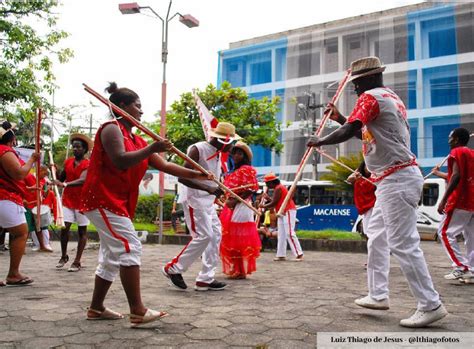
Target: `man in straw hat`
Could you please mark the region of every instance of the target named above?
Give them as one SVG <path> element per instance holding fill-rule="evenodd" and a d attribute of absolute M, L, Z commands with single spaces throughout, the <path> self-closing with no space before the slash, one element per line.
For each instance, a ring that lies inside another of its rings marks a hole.
<path fill-rule="evenodd" d="M 75 258 L 68 270 L 70 272 L 78 272 L 81 268 L 81 259 L 87 240 L 87 228 L 89 221 L 86 216 L 79 212 L 81 190 L 86 178 L 89 160 L 84 157 L 88 152 L 92 150 L 93 142 L 90 138 L 83 134 L 75 133 L 70 136 L 73 156 L 65 160 L 63 171 L 59 174 L 58 179 L 55 184 L 64 188 L 62 199 L 65 226 L 61 231 L 61 250 L 62 254 L 60 259 L 55 268 L 61 269 L 69 260 L 67 253 L 67 247 L 69 239 L 69 234 L 72 223 L 77 223 L 78 227 L 78 245 Z"/>
<path fill-rule="evenodd" d="M 221 225 L 214 206 L 215 198 L 222 195 L 222 190 L 211 180 L 197 181 L 180 178 L 179 182 L 184 185 L 181 197 L 186 223 L 193 238 L 189 244 L 175 257 L 162 268 L 162 272 L 170 281 L 172 286 L 180 290 L 184 290 L 188 287 L 181 276 L 191 265 L 197 259 L 202 255 L 202 268 L 196 279 L 195 291 L 222 290 L 227 285 L 214 279 L 216 267 L 219 259 L 219 247 L 221 236 Z M 232 144 L 241 138 L 236 134 L 234 125 L 226 122 L 220 122 L 216 128 L 211 129 L 209 133 L 211 137 L 209 141 L 202 141 L 191 145 L 188 149 L 188 156 L 219 179 L 221 175 L 221 164 L 220 159 L 221 153 L 231 150 Z M 185 167 L 192 168 L 190 162 L 185 162 Z"/>
<path fill-rule="evenodd" d="M 296 218 L 296 206 L 293 200 L 291 198 L 286 207 L 283 216 L 278 217 L 278 238 L 277 253 L 274 261 L 286 261 L 287 241 L 290 246 L 292 252 L 295 257 L 295 261 L 302 261 L 304 257 L 301 246 L 295 232 Z M 273 173 L 269 173 L 264 176 L 264 181 L 268 188 L 274 190 L 273 195 L 270 202 L 261 205 L 262 208 L 266 209 L 270 209 L 274 208 L 276 212 L 278 212 L 288 192 L 287 188 L 281 183 L 278 177 Z"/>
<path fill-rule="evenodd" d="M 377 186 L 376 193 L 376 201 L 368 228 L 369 233 L 367 270 L 369 294 L 365 297 L 356 300 L 355 304 L 366 308 L 384 310 L 389 308 L 388 276 L 391 252 L 398 260 L 412 292 L 418 302 L 416 312 L 410 317 L 400 321 L 400 325 L 406 327 L 424 327 L 446 316 L 447 312 L 440 300 L 439 295 L 434 288 L 430 274 L 420 246 L 420 238 L 416 228 L 416 207 L 422 192 L 423 178 L 417 165 L 415 156 L 410 150 L 410 133 L 405 105 L 399 97 L 389 88 L 384 87 L 382 73 L 385 69 L 378 57 L 366 57 L 351 63 L 351 79 L 358 97 L 355 107 L 348 119 L 342 116 L 334 105 L 330 105 L 326 112 L 332 111 L 332 119 L 344 125 L 323 138 L 313 137 L 307 146 L 319 146 L 344 142 L 354 136 L 362 139 L 364 157 L 368 169 L 372 174 L 372 179 Z"/>

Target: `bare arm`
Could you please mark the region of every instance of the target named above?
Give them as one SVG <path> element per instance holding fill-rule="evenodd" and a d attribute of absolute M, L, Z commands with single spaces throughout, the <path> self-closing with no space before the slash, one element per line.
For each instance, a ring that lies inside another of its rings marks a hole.
<path fill-rule="evenodd" d="M 329 103 L 327 108 L 324 112 L 324 114 L 331 112 L 332 112 L 330 118 L 331 120 L 335 121 L 341 125 L 342 125 L 346 124 L 347 120 L 345 116 L 340 113 L 336 106 L 331 103 Z M 354 137 L 359 138 L 357 139 L 362 139 L 362 134 L 360 130 L 354 134 Z"/>
<path fill-rule="evenodd" d="M 281 189 L 282 188 L 279 188 L 274 191 L 272 199 L 269 203 L 261 205 L 262 208 L 267 209 L 275 208 L 280 199 L 282 194 Z"/>
<path fill-rule="evenodd" d="M 457 165 L 456 161 L 453 162 L 452 175 L 447 186 L 446 191 L 438 207 L 438 211 L 441 215 L 443 213 L 448 199 L 450 195 L 451 195 L 458 185 L 461 178 L 458 165 Z"/>
<path fill-rule="evenodd" d="M 357 120 L 350 123 L 346 123 L 328 135 L 324 137 L 320 138 L 315 136 L 311 138 L 307 145 L 310 146 L 314 146 L 318 147 L 324 145 L 338 144 L 348 140 L 360 132 L 362 127 L 362 123 Z"/>
<path fill-rule="evenodd" d="M 14 153 L 10 152 L 6 152 L 0 159 L 0 163 L 3 168 L 8 175 L 15 180 L 21 180 L 25 178 L 28 174 L 36 160 L 40 157 L 39 153 L 33 153 L 26 163 L 22 166 L 17 158 Z"/>
<path fill-rule="evenodd" d="M 448 174 L 440 171 L 440 167 L 438 166 L 436 166 L 432 169 L 432 173 L 436 176 L 446 180 L 448 179 Z"/>
<path fill-rule="evenodd" d="M 149 165 L 153 167 L 158 170 L 168 173 L 177 177 L 183 178 L 198 179 L 207 179 L 207 176 L 198 171 L 169 162 L 165 160 L 160 156 L 154 152 L 149 158 Z"/>
<path fill-rule="evenodd" d="M 114 124 L 108 124 L 102 131 L 101 136 L 101 140 L 105 151 L 110 158 L 113 164 L 119 169 L 124 170 L 134 166 L 146 159 L 150 157 L 153 153 L 165 151 L 171 147 L 171 143 L 169 141 L 155 142 L 141 149 L 135 151 L 127 152 L 125 150 L 123 142 L 123 136 L 118 126 Z"/>

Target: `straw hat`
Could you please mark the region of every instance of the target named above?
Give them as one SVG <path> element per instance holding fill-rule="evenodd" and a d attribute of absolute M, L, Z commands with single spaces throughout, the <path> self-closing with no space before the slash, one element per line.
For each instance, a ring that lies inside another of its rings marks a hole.
<path fill-rule="evenodd" d="M 250 161 L 252 161 L 253 155 L 251 148 L 245 143 L 241 141 L 238 141 L 234 146 L 234 148 L 237 148 L 242 150 L 247 156 Z"/>
<path fill-rule="evenodd" d="M 279 179 L 278 175 L 277 177 L 273 172 L 269 172 L 271 173 L 266 174 L 263 179 L 263 180 L 265 183 L 273 181 Z"/>
<path fill-rule="evenodd" d="M 83 134 L 78 133 L 74 133 L 73 135 L 72 133 L 70 137 L 71 145 L 74 140 L 80 140 L 86 142 L 88 146 L 88 151 L 91 151 L 93 147 L 94 144 L 92 140 L 87 136 Z"/>
<path fill-rule="evenodd" d="M 241 139 L 241 137 L 235 133 L 235 126 L 227 122 L 219 122 L 216 128 L 212 128 L 209 132 L 209 136 L 216 138 L 225 139 L 229 141 L 229 143 L 232 141 Z"/>
<path fill-rule="evenodd" d="M 355 61 L 351 63 L 351 75 L 350 79 L 351 81 L 359 78 L 379 73 L 385 72 L 386 67 L 382 65 L 381 60 L 377 57 L 374 56 L 370 57 L 365 57 Z"/>
<path fill-rule="evenodd" d="M 1 125 L 7 120 L 0 120 L 0 140 L 8 131 L 12 131 L 13 133 L 13 129 L 15 129 L 17 125 L 18 124 L 12 123 L 10 121 L 11 127 L 7 129 L 4 129 Z"/>

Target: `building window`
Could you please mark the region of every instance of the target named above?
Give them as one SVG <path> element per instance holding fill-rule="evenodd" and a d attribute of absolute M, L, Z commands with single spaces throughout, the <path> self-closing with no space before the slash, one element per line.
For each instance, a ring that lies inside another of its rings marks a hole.
<path fill-rule="evenodd" d="M 418 142 L 418 128 L 416 127 L 410 127 L 410 138 L 411 150 L 418 158 L 418 146 L 417 148 Z"/>
<path fill-rule="evenodd" d="M 450 150 L 448 142 L 449 133 L 455 128 L 459 127 L 459 124 L 446 124 L 442 125 L 432 125 L 432 139 L 433 153 L 433 157 L 444 157 L 449 154 Z"/>
<path fill-rule="evenodd" d="M 431 105 L 431 107 L 435 107 L 453 105 L 459 104 L 458 76 L 452 76 L 450 77 L 446 77 L 440 78 L 430 79 Z"/>
<path fill-rule="evenodd" d="M 241 87 L 246 85 L 246 64 L 245 59 L 239 59 L 230 59 L 224 60 L 223 65 L 223 81 L 227 81 L 234 87 Z"/>
<path fill-rule="evenodd" d="M 255 63 L 250 65 L 251 83 L 251 85 L 266 83 L 271 82 L 271 62 L 267 62 Z"/>
<path fill-rule="evenodd" d="M 456 54 L 456 37 L 454 28 L 432 31 L 428 34 L 429 42 L 429 57 L 431 58 L 448 55 Z"/>
<path fill-rule="evenodd" d="M 327 45 L 327 53 L 330 54 L 338 53 L 338 44 L 336 40 L 335 42 L 333 42 Z"/>
<path fill-rule="evenodd" d="M 361 45 L 360 41 L 351 41 L 349 44 L 349 48 L 352 50 L 358 49 L 362 46 Z"/>

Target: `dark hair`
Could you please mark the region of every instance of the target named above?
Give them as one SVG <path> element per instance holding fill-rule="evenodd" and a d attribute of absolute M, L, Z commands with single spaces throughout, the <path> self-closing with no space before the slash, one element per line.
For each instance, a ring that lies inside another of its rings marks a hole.
<path fill-rule="evenodd" d="M 126 88 L 119 88 L 115 82 L 109 82 L 109 86 L 104 90 L 111 94 L 109 100 L 116 105 L 120 107 L 122 103 L 127 106 L 136 101 L 139 97 L 137 93 L 130 89 Z M 119 115 L 114 115 L 117 117 Z"/>
<path fill-rule="evenodd" d="M 235 160 L 234 162 L 235 170 L 236 170 L 242 166 L 245 165 L 251 165 L 251 162 L 246 152 L 242 149 L 238 147 L 234 147 L 231 152 L 231 154 L 233 154 L 238 150 L 240 150 L 243 154 L 243 161 L 238 164 L 235 163 Z"/>
<path fill-rule="evenodd" d="M 0 142 L 0 144 L 6 144 L 12 141 L 15 137 L 15 136 L 14 132 L 7 132 L 1 137 Z M 1 125 L 1 127 L 5 130 L 9 130 L 11 131 L 12 127 L 11 123 L 7 121 L 4 121 Z"/>
<path fill-rule="evenodd" d="M 452 131 L 452 136 L 457 138 L 460 145 L 464 146 L 468 144 L 469 143 L 470 135 L 469 131 L 467 129 L 463 128 L 457 128 Z"/>
<path fill-rule="evenodd" d="M 74 141 L 77 141 L 81 143 L 83 148 L 84 148 L 87 154 L 88 150 L 89 152 L 88 143 L 82 139 L 78 138 L 74 138 L 73 140 L 72 138 L 71 144 L 71 146 Z"/>

